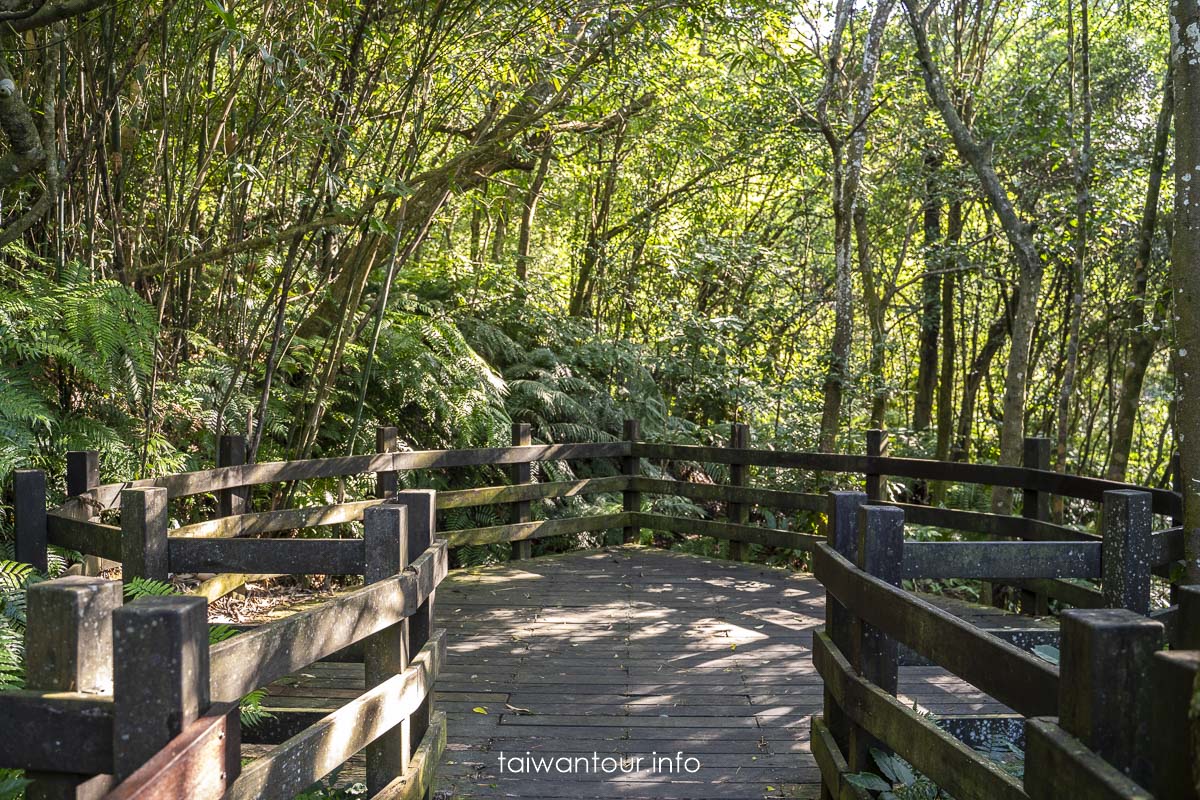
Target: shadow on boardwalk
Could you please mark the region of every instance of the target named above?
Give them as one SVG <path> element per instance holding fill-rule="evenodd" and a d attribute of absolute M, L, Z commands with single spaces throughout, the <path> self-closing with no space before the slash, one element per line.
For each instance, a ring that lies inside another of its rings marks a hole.
<path fill-rule="evenodd" d="M 811 663 L 812 634 L 824 621 L 824 590 L 812 577 L 772 568 L 626 546 L 453 573 L 438 594 L 439 621 L 450 630 L 449 663 L 438 684 L 438 704 L 450 717 L 449 746 L 439 775 L 441 797 L 620 798 L 711 798 L 818 797 L 819 774 L 809 748 L 809 716 L 820 711 L 823 686 Z M 912 667 L 901 669 L 901 698 L 938 714 L 992 713 L 1006 710 L 972 688 L 934 668 Z M 626 772 L 604 756 L 642 757 L 640 770 Z"/>

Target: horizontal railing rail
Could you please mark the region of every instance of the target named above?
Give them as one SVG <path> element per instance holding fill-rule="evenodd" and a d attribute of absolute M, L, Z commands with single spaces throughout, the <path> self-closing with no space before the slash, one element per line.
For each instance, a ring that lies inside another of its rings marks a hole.
<path fill-rule="evenodd" d="M 28 606 L 28 681 L 32 689 L 0 693 L 0 717 L 13 726 L 0 745 L 0 765 L 34 771 L 32 793 L 72 786 L 84 794 L 118 800 L 158 797 L 219 798 L 288 798 L 300 793 L 366 748 L 368 789 L 377 796 L 425 798 L 446 741 L 445 717 L 433 709 L 433 684 L 446 657 L 446 632 L 433 630 L 433 596 L 448 570 L 447 544 L 434 538 L 435 496 L 432 491 L 409 491 L 365 511 L 362 540 L 282 540 L 176 539 L 169 542 L 173 557 L 238 569 L 248 564 L 283 572 L 316 571 L 316 559 L 332 562 L 337 570 L 364 575 L 367 585 L 290 616 L 251 629 L 211 646 L 204 598 L 181 596 L 142 597 L 124 605 L 120 582 L 79 576 L 48 581 L 30 587 Z M 366 682 L 360 695 L 242 768 L 239 701 L 250 693 L 325 658 L 361 645 Z"/>
<path fill-rule="evenodd" d="M 1192 730 L 1187 711 L 1200 680 L 1200 586 L 1180 587 L 1170 637 L 1161 621 L 1151 618 L 1143 587 L 1150 579 L 1145 553 L 1154 551 L 1149 525 L 1151 498 L 1145 493 L 1121 489 L 1104 493 L 1104 542 L 906 542 L 904 511 L 870 502 L 863 492 L 834 492 L 829 495 L 827 541 L 814 549 L 814 572 L 827 591 L 825 630 L 814 637 L 814 663 L 826 687 L 824 713 L 812 721 L 812 745 L 827 797 L 868 799 L 858 775 L 875 772 L 887 784 L 871 749 L 897 753 L 948 794 L 961 799 L 1093 797 L 1120 798 L 1195 798 L 1200 787 L 1200 773 L 1193 772 Z M 946 611 L 901 587 L 903 579 L 952 576 L 990 579 L 1101 578 L 1104 609 L 1076 609 L 1063 613 L 1060 633 L 1004 639 Z M 1016 711 L 1024 731 L 1024 770 L 1015 773 L 954 734 L 955 726 L 942 724 L 896 698 L 899 666 L 915 656 L 920 662 L 939 666 Z M 1053 641 L 1062 657 L 1058 667 L 1028 651 Z"/>
<path fill-rule="evenodd" d="M 729 448 L 640 442 L 636 424 L 628 424 L 624 441 L 532 446 L 528 425 L 514 425 L 512 447 L 395 452 L 395 428 L 382 428 L 376 443 L 382 452 L 360 456 L 248 465 L 233 462 L 210 470 L 122 484 L 98 484 L 98 456 L 93 452 L 74 454 L 67 464 L 78 472 L 68 483 L 80 493 L 46 512 L 44 474 L 21 472 L 16 512 L 18 552 L 41 567 L 49 543 L 123 566 L 122 576 L 162 579 L 174 573 L 216 574 L 194 591 L 213 599 L 250 579 L 290 573 L 340 574 L 360 571 L 365 556 L 354 540 L 326 540 L 280 549 L 269 536 L 361 522 L 366 510 L 385 501 L 396 490 L 400 473 L 407 470 L 489 466 L 508 470 L 513 483 L 445 491 L 438 494 L 438 510 L 501 507 L 511 509 L 508 523 L 440 532 L 451 547 L 510 544 L 514 557 L 528 557 L 535 540 L 623 529 L 625 542 L 635 538 L 639 529 L 727 541 L 730 556 L 745 559 L 751 545 L 812 551 L 820 537 L 750 522 L 752 508 L 821 514 L 825 498 L 817 493 L 750 486 L 748 467 L 862 474 L 870 502 L 900 507 L 911 523 L 978 537 L 1049 543 L 1099 544 L 1101 535 L 1050 521 L 1048 501 L 1054 493 L 1100 505 L 1106 492 L 1131 490 L 1125 484 L 1055 473 L 1037 467 L 1046 463 L 1046 440 L 1028 439 L 1025 467 L 948 463 L 886 456 L 886 437 L 870 431 L 866 456 L 751 449 L 746 425 L 734 425 Z M 1103 606 L 1103 594 L 1085 582 L 1100 578 L 1094 547 L 1082 547 L 1086 563 L 1063 564 L 1049 556 L 1040 569 L 1024 568 L 1024 578 L 997 576 L 997 581 L 1015 586 L 1024 610 L 1045 614 L 1048 598 L 1079 607 Z M 888 478 L 1019 488 L 1025 497 L 1021 516 L 890 501 L 883 489 Z M 375 497 L 311 507 L 254 511 L 249 489 L 261 483 L 375 474 Z M 619 493 L 623 512 L 534 520 L 532 504 Z M 618 475 L 535 483 L 530 465 L 549 460 L 611 460 Z M 643 475 L 642 461 L 729 464 L 728 483 L 704 483 Z M 168 529 L 169 502 L 199 493 L 216 493 L 218 517 Z M 1146 556 L 1157 575 L 1166 577 L 1183 555 L 1183 532 L 1176 528 L 1155 532 Z M 654 513 L 644 507 L 643 498 L 672 497 L 726 509 L 724 519 Z M 1179 495 L 1159 489 L 1137 490 L 1146 492 L 1149 514 L 1179 515 Z M 947 562 L 935 573 L 924 567 L 930 578 L 979 578 L 981 567 L 966 571 Z M 222 459 L 242 460 L 244 441 L 226 435 L 219 449 Z M 120 526 L 101 521 L 101 513 L 120 511 Z M 966 549 L 930 549 L 934 561 Z M 985 580 L 982 590 L 989 597 L 998 584 Z"/>

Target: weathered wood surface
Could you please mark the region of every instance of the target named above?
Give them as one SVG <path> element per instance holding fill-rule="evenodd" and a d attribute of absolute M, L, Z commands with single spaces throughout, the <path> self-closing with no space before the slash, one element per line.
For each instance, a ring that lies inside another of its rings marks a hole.
<path fill-rule="evenodd" d="M 240 772 L 239 750 L 240 736 L 239 708 L 235 702 L 215 705 L 184 729 L 180 735 L 105 796 L 105 800 L 174 800 L 179 797 L 194 800 L 220 800 Z M 214 769 L 214 764 L 222 765 L 221 769 Z"/>
<path fill-rule="evenodd" d="M 941 730 L 934 721 L 916 712 L 896 697 L 856 674 L 850 663 L 823 632 L 814 640 L 814 661 L 830 692 L 852 720 L 877 738 L 891 745 L 898 753 L 952 796 L 996 800 L 1022 800 L 1026 797 L 1019 779 L 1004 771 L 997 763 Z"/>
<path fill-rule="evenodd" d="M 51 514 L 46 518 L 48 539 L 49 543 L 86 554 L 119 561 L 122 556 L 120 527 L 81 519 L 74 519 Z"/>
<path fill-rule="evenodd" d="M 296 574 L 356 575 L 363 572 L 365 559 L 363 541 L 359 539 L 259 539 L 173 538 L 168 539 L 168 560 L 172 573 L 186 572 Z"/>
<path fill-rule="evenodd" d="M 714 538 L 756 543 L 768 546 L 809 550 L 822 539 L 818 536 L 797 532 L 736 523 L 644 513 L 633 514 L 637 526 L 661 531 L 692 535 L 710 536 Z"/>
<path fill-rule="evenodd" d="M 1029 780 L 1031 800 L 1057 800 L 1068 797 L 1093 798 L 1097 800 L 1153 800 L 1152 795 L 1058 726 L 1055 720 L 1047 718 L 1033 718 L 1026 723 L 1026 756 L 1025 773 Z"/>
<path fill-rule="evenodd" d="M 291 798 L 339 766 L 353 755 L 392 729 L 414 712 L 431 690 L 444 658 L 445 648 L 445 633 L 438 633 L 404 671 L 377 685 L 333 711 L 319 722 L 293 737 L 248 766 L 226 796 L 227 800 L 253 800 L 257 798 Z"/>
<path fill-rule="evenodd" d="M 884 474 L 896 477 L 1009 487 L 1102 501 L 1104 491 L 1141 488 L 1130 484 L 1021 467 L 860 455 L 782 451 L 642 443 L 633 443 L 633 456 L 651 459 L 719 463 L 741 463 L 757 466 L 791 468 L 821 472 L 839 472 L 865 474 Z M 1181 507 L 1180 495 L 1168 490 L 1151 489 L 1154 513 L 1169 515 L 1177 514 Z"/>
<path fill-rule="evenodd" d="M 241 516 L 207 520 L 171 530 L 171 537 L 241 537 L 264 533 L 342 524 L 361 520 L 365 509 L 384 502 L 381 498 L 330 505 L 245 514 Z M 629 481 L 623 476 L 508 486 L 495 486 L 438 492 L 437 504 L 438 510 L 554 498 L 562 498 L 621 491 Z"/>
<path fill-rule="evenodd" d="M 823 687 L 811 661 L 812 635 L 824 622 L 824 590 L 812 577 L 783 570 L 634 547 L 616 547 L 454 572 L 438 588 L 439 624 L 447 630 L 448 655 L 437 685 L 437 707 L 449 715 L 449 743 L 439 771 L 437 791 L 454 798 L 534 797 L 571 799 L 636 798 L 640 799 L 817 797 L 818 769 L 809 747 L 810 716 L 820 711 Z M 517 775 L 499 772 L 499 754 L 561 756 L 683 754 L 698 758 L 702 766 L 695 775 Z M 317 663 L 271 686 L 266 704 L 278 717 L 327 714 L 362 693 L 363 667 L 347 663 Z M 1003 713 L 1009 709 L 936 667 L 900 668 L 900 701 L 940 715 Z M 1023 619 L 981 608 L 978 622 L 994 627 Z M 342 780 L 362 779 L 360 759 L 341 773 Z"/>
<path fill-rule="evenodd" d="M 1101 546 L 1099 542 L 1005 542 L 907 542 L 904 547 L 902 576 L 906 578 L 980 578 L 985 579 L 1028 578 L 1034 579 L 1065 578 L 1097 579 L 1101 575 Z"/>
<path fill-rule="evenodd" d="M 446 573 L 447 563 L 446 548 L 439 543 L 413 562 L 410 571 L 344 595 L 337 599 L 213 645 L 211 649 L 212 698 L 217 701 L 233 701 L 261 686 L 295 671 L 401 621 L 415 612 Z"/>
<path fill-rule="evenodd" d="M 1056 713 L 1058 700 L 1058 671 L 1046 662 L 1007 642 L 982 634 L 972 625 L 919 598 L 861 572 L 842 556 L 824 544 L 813 550 L 815 571 L 829 592 L 852 612 L 925 657 L 970 681 L 1020 712 L 1030 716 Z"/>
<path fill-rule="evenodd" d="M 111 697 L 70 692 L 29 690 L 0 692 L 0 712 L 4 733 L 0 738 L 0 764 L 28 770 L 54 771 L 62 767 L 63 759 L 62 742 L 72 742 L 71 761 L 81 773 L 106 773 L 112 770 L 112 733 L 113 713 Z"/>
<path fill-rule="evenodd" d="M 519 447 L 421 451 L 371 454 L 336 458 L 316 459 L 231 466 L 116 484 L 105 484 L 68 501 L 57 509 L 65 515 L 82 506 L 91 507 L 96 512 L 121 508 L 121 491 L 133 488 L 166 488 L 170 498 L 181 497 L 267 483 L 339 477 L 350 475 L 428 469 L 438 469 L 485 465 L 506 465 L 529 461 L 548 461 L 622 457 L 629 454 L 629 443 L 624 442 L 542 445 Z"/>

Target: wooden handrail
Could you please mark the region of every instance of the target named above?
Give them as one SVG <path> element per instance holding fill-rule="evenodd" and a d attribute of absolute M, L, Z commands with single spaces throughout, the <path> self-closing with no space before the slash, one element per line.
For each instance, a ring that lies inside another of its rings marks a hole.
<path fill-rule="evenodd" d="M 235 700 L 260 687 L 293 673 L 412 616 L 446 575 L 448 567 L 445 542 L 438 542 L 432 546 L 403 573 L 346 594 L 308 610 L 267 624 L 214 645 L 210 650 L 211 695 L 216 701 Z"/>

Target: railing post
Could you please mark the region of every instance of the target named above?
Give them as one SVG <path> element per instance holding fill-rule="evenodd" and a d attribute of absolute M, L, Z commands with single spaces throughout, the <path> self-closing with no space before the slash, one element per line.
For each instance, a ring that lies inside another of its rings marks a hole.
<path fill-rule="evenodd" d="M 1043 437 L 1027 437 L 1024 441 L 1023 459 L 1022 466 L 1027 469 L 1046 470 L 1050 469 L 1051 439 Z M 1050 520 L 1050 493 L 1026 488 L 1023 492 L 1022 514 L 1023 518 L 1045 521 Z M 1049 613 L 1047 595 L 1022 588 L 1020 592 L 1020 606 L 1022 613 L 1035 616 L 1043 616 Z"/>
<path fill-rule="evenodd" d="M 365 581 L 370 584 L 385 580 L 401 572 L 409 563 L 407 506 L 386 503 L 368 508 L 364 511 Z M 411 753 L 415 749 L 411 741 L 411 722 L 407 719 L 368 746 L 366 752 L 366 783 L 372 796 L 406 773 Z M 409 651 L 409 620 L 404 620 L 371 636 L 365 643 L 365 686 L 369 689 L 400 673 L 409 666 L 413 653 Z"/>
<path fill-rule="evenodd" d="M 31 564 L 42 573 L 46 572 L 48 566 L 47 555 L 47 494 L 45 473 L 41 470 L 15 470 L 13 475 L 14 507 L 14 554 L 17 561 Z"/>
<path fill-rule="evenodd" d="M 1153 734 L 1154 772 L 1151 788 L 1157 797 L 1179 796 L 1191 800 L 1200 797 L 1200 761 L 1195 761 L 1194 748 L 1200 748 L 1200 741 L 1190 727 L 1198 723 L 1189 718 L 1194 704 L 1193 696 L 1200 685 L 1200 635 L 1200 585 L 1179 586 L 1178 598 L 1179 610 L 1176 640 L 1171 651 L 1155 653 L 1152 677 L 1153 704 L 1150 713 Z"/>
<path fill-rule="evenodd" d="M 26 686 L 31 689 L 68 692 L 109 693 L 113 685 L 113 612 L 122 605 L 121 583 L 93 577 L 69 576 L 31 585 L 27 594 Z M 112 785 L 111 775 L 89 776 L 65 773 L 30 773 L 26 776 L 34 781 L 26 790 L 26 800 L 81 800 L 98 796 Z M 64 753 L 63 767 L 70 766 L 70 753 Z"/>
<path fill-rule="evenodd" d="M 631 487 L 626 489 L 623 493 L 623 508 L 625 512 L 638 513 L 641 509 L 641 493 Z M 640 458 L 632 454 L 621 458 L 622 473 L 634 480 L 640 473 Z M 626 419 L 623 426 L 623 439 L 632 445 L 640 440 L 640 424 L 638 420 L 632 419 Z M 633 543 L 637 540 L 640 529 L 638 525 L 627 525 L 623 531 L 623 543 L 628 544 Z"/>
<path fill-rule="evenodd" d="M 436 492 L 432 490 L 409 490 L 397 493 L 395 502 L 407 508 L 408 563 L 417 559 L 433 542 L 436 537 Z M 433 632 L 434 616 L 434 597 L 432 593 L 408 620 L 408 652 L 415 655 L 426 644 Z M 433 699 L 431 693 L 422 702 L 411 718 L 410 756 L 415 753 L 427 731 L 433 710 Z"/>
<path fill-rule="evenodd" d="M 379 426 L 376 433 L 376 453 L 391 453 L 396 451 L 398 443 L 398 428 L 393 426 Z M 394 495 L 398 489 L 398 474 L 394 471 L 378 471 L 376 475 L 376 487 L 375 494 L 377 498 L 385 499 Z"/>
<path fill-rule="evenodd" d="M 247 444 L 244 436 L 232 434 L 219 436 L 217 459 L 218 467 L 242 466 L 246 463 Z M 218 516 L 223 517 L 240 515 L 248 512 L 250 487 L 245 485 L 222 490 L 218 494 Z"/>
<path fill-rule="evenodd" d="M 827 494 L 827 521 L 826 538 L 829 546 L 843 556 L 857 563 L 858 537 L 858 510 L 868 499 L 865 493 L 857 491 L 832 491 Z M 848 657 L 853 650 L 852 643 L 854 620 L 848 609 L 835 598 L 826 593 L 826 631 L 833 643 Z M 827 689 L 824 693 L 824 722 L 843 753 L 848 749 L 850 722 Z"/>
<path fill-rule="evenodd" d="M 1103 493 L 1102 528 L 1102 593 L 1106 606 L 1114 608 L 1125 608 L 1144 615 L 1149 613 L 1152 559 L 1152 496 L 1148 492 L 1133 490 L 1112 490 Z"/>
<path fill-rule="evenodd" d="M 879 429 L 869 429 L 866 433 L 866 456 L 871 457 L 883 457 L 887 455 L 888 447 L 888 441 L 886 432 Z M 871 502 L 879 502 L 883 500 L 883 488 L 886 476 L 873 471 L 868 471 L 865 476 L 865 492 Z"/>
<path fill-rule="evenodd" d="M 897 507 L 861 505 L 858 510 L 856 562 L 860 569 L 894 586 L 900 586 L 903 555 L 904 513 Z M 891 694 L 896 695 L 898 680 L 898 650 L 896 641 L 856 616 L 852 622 L 851 649 L 846 655 L 858 673 L 872 683 Z M 850 725 L 847 761 L 851 772 L 873 771 L 877 768 L 869 754 L 871 746 L 886 749 L 886 745 L 878 741 L 858 725 Z"/>
<path fill-rule="evenodd" d="M 167 535 L 167 489 L 159 487 L 126 489 L 121 492 L 121 512 L 122 581 L 128 583 L 133 577 L 165 581 L 169 573 Z"/>
<path fill-rule="evenodd" d="M 516 485 L 532 483 L 532 473 L 531 462 L 525 461 L 512 465 L 510 473 L 512 483 Z M 513 423 L 511 444 L 515 447 L 531 446 L 531 426 L 526 423 Z M 517 524 L 531 522 L 531 503 L 527 500 L 512 503 L 512 522 Z M 516 559 L 529 559 L 532 555 L 532 543 L 529 539 L 511 542 L 511 558 Z"/>
<path fill-rule="evenodd" d="M 116 780 L 123 780 L 157 753 L 210 707 L 209 649 L 206 599 L 193 596 L 149 596 L 138 598 L 113 613 L 114 705 L 114 767 Z"/>
<path fill-rule="evenodd" d="M 1155 652 L 1161 648 L 1164 631 L 1162 624 L 1126 609 L 1073 609 L 1062 613 L 1059 694 L 1059 724 L 1068 733 L 1140 784 L 1147 786 L 1152 764 L 1151 670 Z"/>
<path fill-rule="evenodd" d="M 66 455 L 66 492 L 69 497 L 74 497 L 90 491 L 100 485 L 99 462 L 99 450 L 85 450 L 83 451 L 69 451 Z M 86 575 L 98 575 L 105 569 L 115 565 L 113 563 L 99 556 L 84 554 L 83 570 Z M 86 519 L 94 519 L 96 515 L 90 506 L 86 506 L 83 511 Z"/>
<path fill-rule="evenodd" d="M 734 450 L 741 450 L 749 447 L 749 425 L 742 423 L 731 423 L 729 447 Z M 749 505 L 739 502 L 729 502 L 728 507 L 728 518 L 730 523 L 745 525 L 749 519 Z M 733 460 L 730 464 L 730 485 L 734 487 L 745 487 L 747 478 L 747 465 Z M 747 561 L 750 556 L 750 543 L 738 540 L 729 540 L 729 556 L 732 560 Z"/>

